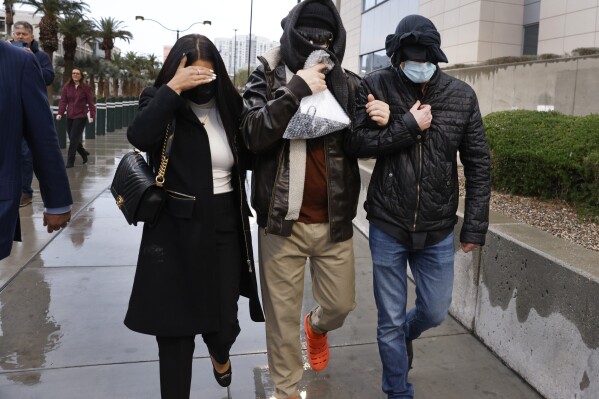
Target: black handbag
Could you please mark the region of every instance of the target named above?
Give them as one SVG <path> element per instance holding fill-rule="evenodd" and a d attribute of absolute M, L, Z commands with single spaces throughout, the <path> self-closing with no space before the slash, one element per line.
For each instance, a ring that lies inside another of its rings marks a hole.
<path fill-rule="evenodd" d="M 129 224 L 135 225 L 139 222 L 154 224 L 157 220 L 165 201 L 166 195 L 164 187 L 166 167 L 168 163 L 167 147 L 170 147 L 169 142 L 173 139 L 173 134 L 169 134 L 170 123 L 167 127 L 162 150 L 161 163 L 156 176 L 140 151 L 136 149 L 125 154 L 117 167 L 111 186 L 111 192 L 116 201 L 117 206 L 121 210 Z"/>

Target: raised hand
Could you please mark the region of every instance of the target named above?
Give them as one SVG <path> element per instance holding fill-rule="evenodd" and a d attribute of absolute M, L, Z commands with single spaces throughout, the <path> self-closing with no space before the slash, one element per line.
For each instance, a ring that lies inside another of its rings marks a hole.
<path fill-rule="evenodd" d="M 326 69 L 326 65 L 322 63 L 306 69 L 302 69 L 297 71 L 297 75 L 303 79 L 307 83 L 311 90 L 313 94 L 324 91 L 327 88 L 325 80 L 325 74 L 321 72 Z"/>
<path fill-rule="evenodd" d="M 200 85 L 208 83 L 217 78 L 213 70 L 200 66 L 185 66 L 187 59 L 187 55 L 184 55 L 182 58 L 174 77 L 167 83 L 169 87 L 179 94 L 184 91 L 191 89 Z"/>
<path fill-rule="evenodd" d="M 431 124 L 432 120 L 431 105 L 424 105 L 417 101 L 414 105 L 409 112 L 413 115 L 416 120 L 421 131 L 423 131 L 429 128 Z"/>
<path fill-rule="evenodd" d="M 371 119 L 379 126 L 383 127 L 387 125 L 389 120 L 390 114 L 390 109 L 388 104 L 380 100 L 376 100 L 372 94 L 369 94 L 367 98 L 366 111 Z"/>

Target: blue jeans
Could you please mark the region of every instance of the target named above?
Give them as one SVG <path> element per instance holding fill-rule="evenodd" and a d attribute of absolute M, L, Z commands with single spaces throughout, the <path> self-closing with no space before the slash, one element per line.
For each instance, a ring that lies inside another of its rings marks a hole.
<path fill-rule="evenodd" d="M 415 396 L 413 387 L 407 380 L 408 364 L 406 341 L 413 341 L 425 331 L 442 323 L 447 315 L 451 300 L 453 284 L 454 262 L 454 232 L 437 244 L 418 250 L 412 250 L 370 223 L 369 240 L 373 264 L 374 292 L 378 313 L 377 338 L 383 369 L 382 390 L 391 398 L 411 399 Z M 416 306 L 406 314 L 407 290 L 407 262 L 409 262 L 416 285 Z"/>
<path fill-rule="evenodd" d="M 22 156 L 22 193 L 24 194 L 33 195 L 33 190 L 31 186 L 33 177 L 33 166 L 32 155 L 27 143 L 23 137 L 22 142 L 22 150 L 21 148 Z"/>

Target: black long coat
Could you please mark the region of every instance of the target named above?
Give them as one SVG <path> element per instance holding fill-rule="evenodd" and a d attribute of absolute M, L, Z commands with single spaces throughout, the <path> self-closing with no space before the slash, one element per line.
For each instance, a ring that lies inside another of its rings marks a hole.
<path fill-rule="evenodd" d="M 213 182 L 210 149 L 207 133 L 185 101 L 166 85 L 158 89 L 152 87 L 144 90 L 139 100 L 139 110 L 127 132 L 128 139 L 136 147 L 151 154 L 154 163 L 158 164 L 167 125 L 176 118 L 175 133 L 165 177 L 165 188 L 196 197 L 196 204 L 186 215 L 180 208 L 176 214 L 165 208 L 154 226 L 144 225 L 136 273 L 125 324 L 134 331 L 159 336 L 186 336 L 219 330 L 219 311 L 217 291 L 220 267 L 214 253 L 215 224 L 213 198 Z M 237 161 L 232 180 L 238 202 L 242 228 L 239 236 L 242 255 L 239 261 L 241 276 L 240 293 L 250 299 L 250 314 L 253 321 L 264 321 L 258 296 L 248 216 L 250 212 L 246 199 L 244 184 L 245 171 L 240 165 L 238 143 L 230 143 Z"/>

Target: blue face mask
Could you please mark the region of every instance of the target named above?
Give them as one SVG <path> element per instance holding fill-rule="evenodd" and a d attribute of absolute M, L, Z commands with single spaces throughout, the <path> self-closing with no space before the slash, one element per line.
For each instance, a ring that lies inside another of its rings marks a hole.
<path fill-rule="evenodd" d="M 417 83 L 423 83 L 429 81 L 437 69 L 436 65 L 429 62 L 422 63 L 413 61 L 405 61 L 402 69 L 404 73 L 412 82 Z"/>

